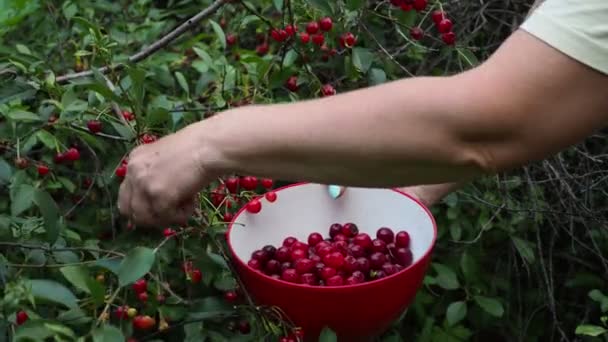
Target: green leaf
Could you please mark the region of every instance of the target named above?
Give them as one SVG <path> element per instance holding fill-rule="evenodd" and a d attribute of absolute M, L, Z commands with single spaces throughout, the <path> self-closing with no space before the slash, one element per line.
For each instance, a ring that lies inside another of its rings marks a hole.
<path fill-rule="evenodd" d="M 101 267 L 110 271 L 116 275 L 118 275 L 121 267 L 122 258 L 104 258 L 96 260 L 93 264 L 93 265 Z"/>
<path fill-rule="evenodd" d="M 374 55 L 369 49 L 360 47 L 354 47 L 352 50 L 352 58 L 353 64 L 357 70 L 363 73 L 367 72 L 371 66 L 373 61 Z"/>
<path fill-rule="evenodd" d="M 71 291 L 63 285 L 54 281 L 45 279 L 33 279 L 25 281 L 31 291 L 31 293 L 34 297 L 59 304 L 70 308 L 74 308 L 78 307 L 77 299 Z"/>
<path fill-rule="evenodd" d="M 184 91 L 185 92 L 188 97 L 190 93 L 188 83 L 184 76 L 181 72 L 177 71 L 175 73 L 176 80 L 177 78 L 178 83 Z"/>
<path fill-rule="evenodd" d="M 215 253 L 209 252 L 208 255 L 212 261 L 223 268 L 224 268 L 228 269 L 229 267 L 225 259 L 221 256 Z"/>
<path fill-rule="evenodd" d="M 485 311 L 491 315 L 499 318 L 503 316 L 504 310 L 502 304 L 496 299 L 483 296 L 474 296 L 475 302 Z"/>
<path fill-rule="evenodd" d="M 224 50 L 225 48 L 226 50 L 227 44 L 225 34 L 223 30 L 220 25 L 216 22 L 212 20 L 209 20 L 210 23 L 214 31 L 217 36 L 220 43 Z"/>
<path fill-rule="evenodd" d="M 332 14 L 333 12 L 333 8 L 328 0 L 306 0 L 308 3 L 314 7 L 319 10 L 324 14 Z"/>
<path fill-rule="evenodd" d="M 479 65 L 479 61 L 475 55 L 474 56 L 473 52 L 468 49 L 464 48 L 457 48 L 458 57 L 459 59 L 463 64 L 466 68 L 473 67 Z"/>
<path fill-rule="evenodd" d="M 433 263 L 432 266 L 438 274 L 436 278 L 438 285 L 443 288 L 449 290 L 458 289 L 460 286 L 456 273 L 453 270 L 446 266 L 438 263 Z"/>
<path fill-rule="evenodd" d="M 600 326 L 592 325 L 578 325 L 575 331 L 575 334 L 595 337 L 599 336 L 608 332 L 606 329 Z"/>
<path fill-rule="evenodd" d="M 8 113 L 7 117 L 15 121 L 42 121 L 42 118 L 38 115 L 34 113 L 28 111 L 20 110 L 12 110 Z"/>
<path fill-rule="evenodd" d="M 76 190 L 76 186 L 72 181 L 67 178 L 63 177 L 57 177 L 57 179 L 65 188 L 68 192 L 72 193 Z"/>
<path fill-rule="evenodd" d="M 52 150 L 56 148 L 57 146 L 57 142 L 55 137 L 49 132 L 45 130 L 41 130 L 36 133 L 37 138 L 48 148 Z"/>
<path fill-rule="evenodd" d="M 97 328 L 92 332 L 93 342 L 109 342 L 124 341 L 125 337 L 121 331 L 117 328 L 111 325 L 104 325 L 98 328 Z"/>
<path fill-rule="evenodd" d="M 288 50 L 283 61 L 283 67 L 290 67 L 297 59 L 298 55 L 296 51 L 292 49 Z"/>
<path fill-rule="evenodd" d="M 464 276 L 467 281 L 472 281 L 476 279 L 479 273 L 479 268 L 475 260 L 469 253 L 465 251 L 461 256 L 460 263 L 460 267 Z"/>
<path fill-rule="evenodd" d="M 368 81 L 371 86 L 380 84 L 385 83 L 387 79 L 385 71 L 381 69 L 377 68 L 372 68 L 369 73 L 368 76 Z"/>
<path fill-rule="evenodd" d="M 532 248 L 532 244 L 531 243 L 527 241 L 514 236 L 513 235 L 512 240 L 521 257 L 529 264 L 533 264 L 535 260 L 535 256 Z"/>
<path fill-rule="evenodd" d="M 58 225 L 59 215 L 59 210 L 56 203 L 48 192 L 41 190 L 37 190 L 34 194 L 33 202 L 38 206 L 44 220 L 47 239 L 48 242 L 53 243 L 56 241 L 60 234 L 60 225 Z"/>
<path fill-rule="evenodd" d="M 364 2 L 364 0 L 346 0 L 346 5 L 347 9 L 354 11 L 361 10 L 363 6 Z"/>
<path fill-rule="evenodd" d="M 118 277 L 120 286 L 125 286 L 134 282 L 142 277 L 150 271 L 155 261 L 155 254 L 152 249 L 145 247 L 137 247 L 130 251 L 122 262 L 118 271 Z"/>
<path fill-rule="evenodd" d="M 35 188 L 28 184 L 21 184 L 14 191 L 14 196 L 11 200 L 11 213 L 13 216 L 17 216 L 27 210 L 33 205 L 34 201 L 34 197 L 36 190 Z"/>
<path fill-rule="evenodd" d="M 15 333 L 14 337 L 14 341 L 17 342 L 24 341 L 22 342 L 40 341 L 44 341 L 48 338 L 53 337 L 53 332 L 46 327 L 45 321 L 39 320 L 28 320 L 22 325 L 18 327 Z"/>
<path fill-rule="evenodd" d="M 9 182 L 12 175 L 12 169 L 10 165 L 4 159 L 0 159 L 0 184 Z"/>
<path fill-rule="evenodd" d="M 89 288 L 87 284 L 87 280 L 90 276 L 88 270 L 83 266 L 68 266 L 60 268 L 60 271 L 67 280 L 73 285 L 86 293 L 90 294 Z"/>
<path fill-rule="evenodd" d="M 220 317 L 224 315 L 231 314 L 233 311 L 232 307 L 225 302 L 222 298 L 216 297 L 206 297 L 201 300 L 195 301 L 190 308 L 190 312 L 188 314 L 189 320 L 199 320 Z"/>
<path fill-rule="evenodd" d="M 157 125 L 163 124 L 169 120 L 169 112 L 167 109 L 161 108 L 154 108 L 154 109 L 149 112 L 148 111 L 147 118 L 148 124 L 152 126 Z"/>
<path fill-rule="evenodd" d="M 446 317 L 448 325 L 452 326 L 458 323 L 463 320 L 466 316 L 467 312 L 467 306 L 466 302 L 462 301 L 458 301 L 456 302 L 452 302 L 448 307 L 446 311 Z"/>
<path fill-rule="evenodd" d="M 319 338 L 319 342 L 336 342 L 338 341 L 336 333 L 331 330 L 330 328 L 326 327 L 324 327 L 320 334 Z"/>

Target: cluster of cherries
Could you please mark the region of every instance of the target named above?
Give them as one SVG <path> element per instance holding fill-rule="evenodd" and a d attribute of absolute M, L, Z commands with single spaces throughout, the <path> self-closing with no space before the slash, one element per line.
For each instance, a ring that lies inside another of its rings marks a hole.
<path fill-rule="evenodd" d="M 268 245 L 252 253 L 248 266 L 274 278 L 293 283 L 315 286 L 334 286 L 353 285 L 376 280 L 389 276 L 401 271 L 412 264 L 413 256 L 410 248 L 410 235 L 405 231 L 400 231 L 395 234 L 391 228 L 383 227 L 377 230 L 375 239 L 371 238 L 368 234 L 360 232 L 356 224 L 352 223 L 341 224 L 335 223 L 329 227 L 329 238 L 324 238 L 322 234 L 315 232 L 310 234 L 306 243 L 290 236 L 284 239 L 282 246 L 278 247 Z"/>
<path fill-rule="evenodd" d="M 276 201 L 277 197 L 276 192 L 272 191 L 274 184 L 274 180 L 267 178 L 258 179 L 256 176 L 245 176 L 239 177 L 233 176 L 224 180 L 224 182 L 211 191 L 210 198 L 214 206 L 219 207 L 224 207 L 225 211 L 223 215 L 224 222 L 231 222 L 234 216 L 233 212 L 237 210 L 242 204 L 242 199 L 239 195 L 242 190 L 253 192 L 257 192 L 261 187 L 267 201 L 272 203 Z M 254 198 L 246 205 L 246 209 L 249 213 L 256 214 L 260 212 L 262 208 L 262 203 L 258 198 Z"/>
<path fill-rule="evenodd" d="M 444 43 L 448 45 L 454 45 L 456 41 L 456 34 L 452 31 L 453 27 L 453 23 L 447 16 L 445 12 L 441 10 L 436 10 L 431 13 L 431 17 L 438 31 L 441 35 L 441 38 Z M 413 10 L 420 11 L 425 10 L 428 4 L 428 0 L 391 0 L 391 4 L 394 6 L 399 7 L 405 12 Z M 410 29 L 410 36 L 415 40 L 421 40 L 424 36 L 424 31 L 418 26 Z"/>

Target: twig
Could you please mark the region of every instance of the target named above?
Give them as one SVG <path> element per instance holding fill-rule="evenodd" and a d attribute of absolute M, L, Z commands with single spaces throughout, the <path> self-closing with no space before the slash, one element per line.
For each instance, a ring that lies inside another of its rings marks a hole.
<path fill-rule="evenodd" d="M 41 250 L 47 252 L 73 251 L 83 251 L 99 253 L 104 253 L 117 256 L 124 257 L 125 254 L 118 252 L 110 250 L 106 250 L 97 248 L 83 247 L 54 247 L 39 245 L 26 244 L 14 242 L 0 242 L 0 247 L 11 247 L 28 249 L 37 250 Z"/>
<path fill-rule="evenodd" d="M 365 24 L 361 24 L 361 26 L 368 34 L 374 41 L 388 58 L 394 63 L 402 70 L 411 77 L 415 76 L 404 66 L 395 59 L 395 57 L 388 52 L 377 39 L 374 35 L 367 27 Z"/>
<path fill-rule="evenodd" d="M 216 12 L 227 0 L 217 0 L 206 8 L 163 37 L 137 53 L 128 58 L 129 63 L 136 63 L 145 59 L 168 45 L 181 35 L 192 28 L 201 21 L 207 18 Z M 94 75 L 92 70 L 79 72 L 60 76 L 56 78 L 56 82 L 60 84 L 75 79 L 83 77 L 88 77 Z M 112 70 L 117 71 L 125 68 L 127 64 L 121 63 L 115 65 L 105 66 L 98 69 L 101 74 L 106 74 Z"/>

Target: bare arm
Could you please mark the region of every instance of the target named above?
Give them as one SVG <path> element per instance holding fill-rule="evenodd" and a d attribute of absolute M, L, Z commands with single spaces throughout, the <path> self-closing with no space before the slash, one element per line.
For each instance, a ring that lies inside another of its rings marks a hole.
<path fill-rule="evenodd" d="M 604 124 L 608 113 L 608 77 L 577 62 L 521 30 L 514 33 L 490 59 L 475 69 L 452 77 L 423 77 L 406 79 L 326 98 L 291 104 L 244 107 L 223 113 L 191 128 L 203 146 L 198 152 L 201 167 L 220 173 L 233 172 L 255 174 L 285 179 L 360 186 L 386 187 L 466 181 L 483 174 L 489 174 L 519 166 L 533 160 L 542 159 L 582 139 Z"/>

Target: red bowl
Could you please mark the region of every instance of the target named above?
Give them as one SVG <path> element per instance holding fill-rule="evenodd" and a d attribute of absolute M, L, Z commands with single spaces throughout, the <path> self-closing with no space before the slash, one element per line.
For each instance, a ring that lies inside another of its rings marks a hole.
<path fill-rule="evenodd" d="M 400 191 L 390 189 L 348 188 L 341 198 L 334 199 L 329 196 L 326 185 L 300 183 L 275 190 L 279 198 L 272 204 L 261 196 L 262 210 L 257 215 L 241 209 L 230 224 L 228 235 L 229 248 L 235 260 L 237 271 L 253 300 L 259 305 L 279 306 L 296 325 L 303 328 L 307 340 L 316 341 L 323 327 L 327 326 L 336 332 L 341 340 L 348 341 L 366 340 L 386 330 L 394 320 L 400 316 L 412 301 L 421 285 L 429 264 L 437 233 L 435 221 L 429 210 L 414 198 Z M 318 232 L 327 237 L 330 224 L 352 222 L 375 239 L 377 229 L 384 226 L 392 228 L 395 232 L 405 230 L 411 235 L 411 250 L 414 257 L 412 265 L 393 275 L 367 283 L 335 287 L 320 287 L 297 284 L 275 279 L 249 267 L 247 263 L 254 251 L 270 244 L 278 247 L 286 237 L 293 236 L 306 243 L 309 233 Z"/>

